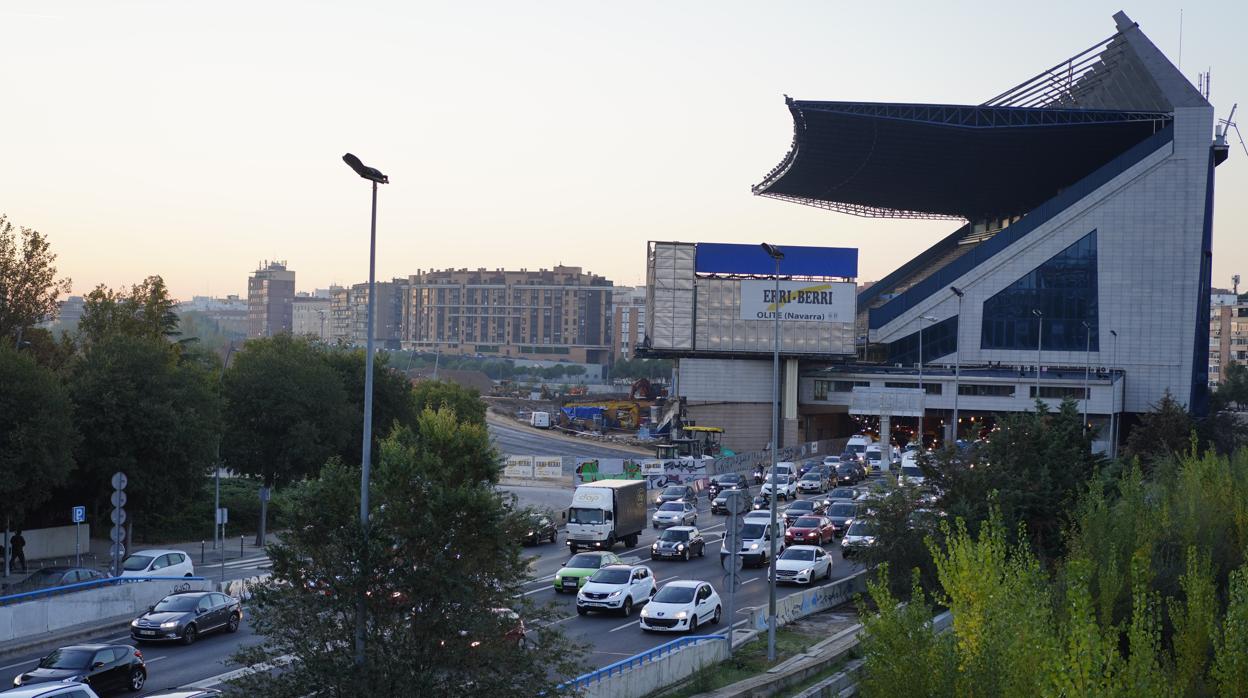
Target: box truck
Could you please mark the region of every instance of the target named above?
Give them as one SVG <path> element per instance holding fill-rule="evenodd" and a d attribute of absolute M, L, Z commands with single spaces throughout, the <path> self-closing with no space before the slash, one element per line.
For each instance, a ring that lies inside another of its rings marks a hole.
<path fill-rule="evenodd" d="M 532 413 L 530 422 L 532 427 L 545 429 L 550 427 L 550 412 L 536 411 Z"/>
<path fill-rule="evenodd" d="M 568 516 L 567 533 L 567 544 L 573 554 L 581 548 L 610 550 L 617 541 L 623 541 L 627 547 L 635 547 L 641 532 L 645 529 L 647 516 L 646 485 L 645 480 L 603 480 L 578 486 L 574 492 Z"/>

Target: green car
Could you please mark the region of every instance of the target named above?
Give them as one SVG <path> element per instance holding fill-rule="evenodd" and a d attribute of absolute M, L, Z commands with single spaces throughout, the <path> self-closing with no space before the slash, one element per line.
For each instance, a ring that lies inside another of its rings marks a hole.
<path fill-rule="evenodd" d="M 566 591 L 574 593 L 601 567 L 614 564 L 622 564 L 622 560 L 614 553 L 606 551 L 596 551 L 575 554 L 555 575 L 553 581 L 554 590 L 559 593 Z"/>

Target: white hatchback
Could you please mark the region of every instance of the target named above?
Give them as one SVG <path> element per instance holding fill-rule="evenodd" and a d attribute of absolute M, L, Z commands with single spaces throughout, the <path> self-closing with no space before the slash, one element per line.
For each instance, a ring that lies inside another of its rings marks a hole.
<path fill-rule="evenodd" d="M 646 566 L 611 565 L 601 568 L 590 577 L 577 593 L 576 610 L 579 615 L 585 615 L 591 611 L 617 611 L 626 616 L 631 615 L 633 607 L 647 603 L 656 593 L 657 589 L 652 571 Z"/>
<path fill-rule="evenodd" d="M 122 565 L 121 577 L 190 577 L 194 576 L 193 564 L 189 555 L 182 551 L 154 549 L 136 552 L 125 558 Z"/>
<path fill-rule="evenodd" d="M 722 606 L 719 595 L 708 582 L 692 580 L 679 580 L 668 583 L 641 612 L 640 626 L 643 631 L 695 632 L 702 623 L 718 624 L 721 618 Z"/>

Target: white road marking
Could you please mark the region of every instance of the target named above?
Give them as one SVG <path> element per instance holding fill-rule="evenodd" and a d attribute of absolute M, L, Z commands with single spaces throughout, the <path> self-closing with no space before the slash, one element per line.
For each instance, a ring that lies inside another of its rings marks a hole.
<path fill-rule="evenodd" d="M 0 666 L 0 671 L 6 670 L 23 666 L 27 664 L 35 663 L 39 660 L 33 659 L 1 667 Z"/>
<path fill-rule="evenodd" d="M 608 630 L 608 632 L 616 632 L 616 631 L 631 627 L 639 627 L 639 621 L 630 621 L 630 622 L 623 624 L 612 629 Z"/>
<path fill-rule="evenodd" d="M 762 578 L 760 577 L 754 577 L 742 582 L 741 581 L 741 586 L 757 581 Z"/>
<path fill-rule="evenodd" d="M 266 671 L 292 663 L 295 659 L 294 655 L 283 655 L 267 662 L 227 672 L 210 677 L 179 687 L 178 690 L 193 690 L 209 688 L 249 674 Z"/>
<path fill-rule="evenodd" d="M 145 664 L 149 664 L 157 662 L 168 658 L 167 654 L 166 656 L 157 657 L 149 659 L 145 658 L 144 659 Z"/>

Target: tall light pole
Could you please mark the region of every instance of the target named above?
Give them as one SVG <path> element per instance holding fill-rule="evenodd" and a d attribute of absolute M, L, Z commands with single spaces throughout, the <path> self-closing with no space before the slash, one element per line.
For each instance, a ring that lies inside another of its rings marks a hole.
<path fill-rule="evenodd" d="M 221 525 L 220 516 L 220 473 L 221 469 L 220 450 L 221 434 L 217 434 L 216 451 L 214 459 L 215 502 L 214 513 L 214 551 L 218 546 L 220 529 Z M 228 347 L 221 372 L 219 376 L 218 387 L 222 385 L 224 376 L 234 349 L 233 340 Z M 224 559 L 224 551 L 221 555 Z"/>
<path fill-rule="evenodd" d="M 773 307 L 773 324 L 774 328 L 773 347 L 772 435 L 771 440 L 771 470 L 769 476 L 772 487 L 769 499 L 770 519 L 770 533 L 768 558 L 769 572 L 768 655 L 768 662 L 774 662 L 776 657 L 775 639 L 777 602 L 776 595 L 776 564 L 777 514 L 776 471 L 779 431 L 779 384 L 780 314 L 782 305 L 780 295 L 780 264 L 785 255 L 781 249 L 768 243 L 762 243 L 762 247 L 775 263 Z M 734 619 L 729 619 L 728 624 L 731 629 Z"/>
<path fill-rule="evenodd" d="M 1113 372 L 1116 365 L 1117 357 L 1117 345 L 1118 333 L 1111 328 L 1110 332 L 1113 338 L 1113 345 L 1110 372 L 1111 386 L 1111 458 L 1116 459 L 1118 443 L 1118 420 L 1116 396 L 1118 387 L 1113 377 Z"/>
<path fill-rule="evenodd" d="M 954 286 L 950 286 L 950 290 L 954 293 L 957 299 L 958 331 L 955 335 L 955 380 L 952 422 L 953 442 L 956 447 L 959 434 L 959 413 L 958 404 L 960 389 L 960 334 L 963 326 L 962 317 L 962 303 L 965 292 Z"/>
<path fill-rule="evenodd" d="M 1083 415 L 1084 431 L 1089 429 L 1088 421 L 1089 403 L 1090 396 L 1089 391 L 1090 386 L 1089 382 L 1090 368 L 1090 337 L 1091 325 L 1086 321 L 1082 321 L 1081 323 L 1085 330 L 1085 377 L 1083 389 L 1084 391 L 1084 406 Z"/>
<path fill-rule="evenodd" d="M 918 436 L 920 453 L 924 448 L 925 425 L 925 412 L 926 392 L 924 381 L 923 328 L 923 321 L 934 321 L 937 319 L 931 316 L 922 315 L 918 317 L 919 323 L 919 353 L 918 357 L 919 371 L 919 388 L 921 392 L 920 403 L 919 431 Z"/>
<path fill-rule="evenodd" d="M 361 551 L 366 553 L 368 545 L 369 507 L 369 491 L 371 464 L 372 413 L 373 405 L 374 325 L 376 299 L 375 288 L 375 242 L 378 184 L 389 184 L 388 177 L 376 169 L 364 165 L 357 156 L 347 153 L 342 158 L 358 175 L 372 183 L 372 198 L 369 261 L 369 297 L 368 301 L 365 378 L 360 503 L 360 522 L 364 535 Z M 355 639 L 355 662 L 358 668 L 364 669 L 365 658 L 366 590 L 361 582 L 357 604 Z M 359 569 L 362 574 L 367 569 L 362 559 Z"/>
<path fill-rule="evenodd" d="M 1033 309 L 1032 312 L 1038 319 L 1039 327 L 1037 345 L 1037 358 L 1035 382 L 1036 382 L 1036 400 L 1041 400 L 1040 377 L 1043 326 L 1043 313 L 1038 309 Z"/>

